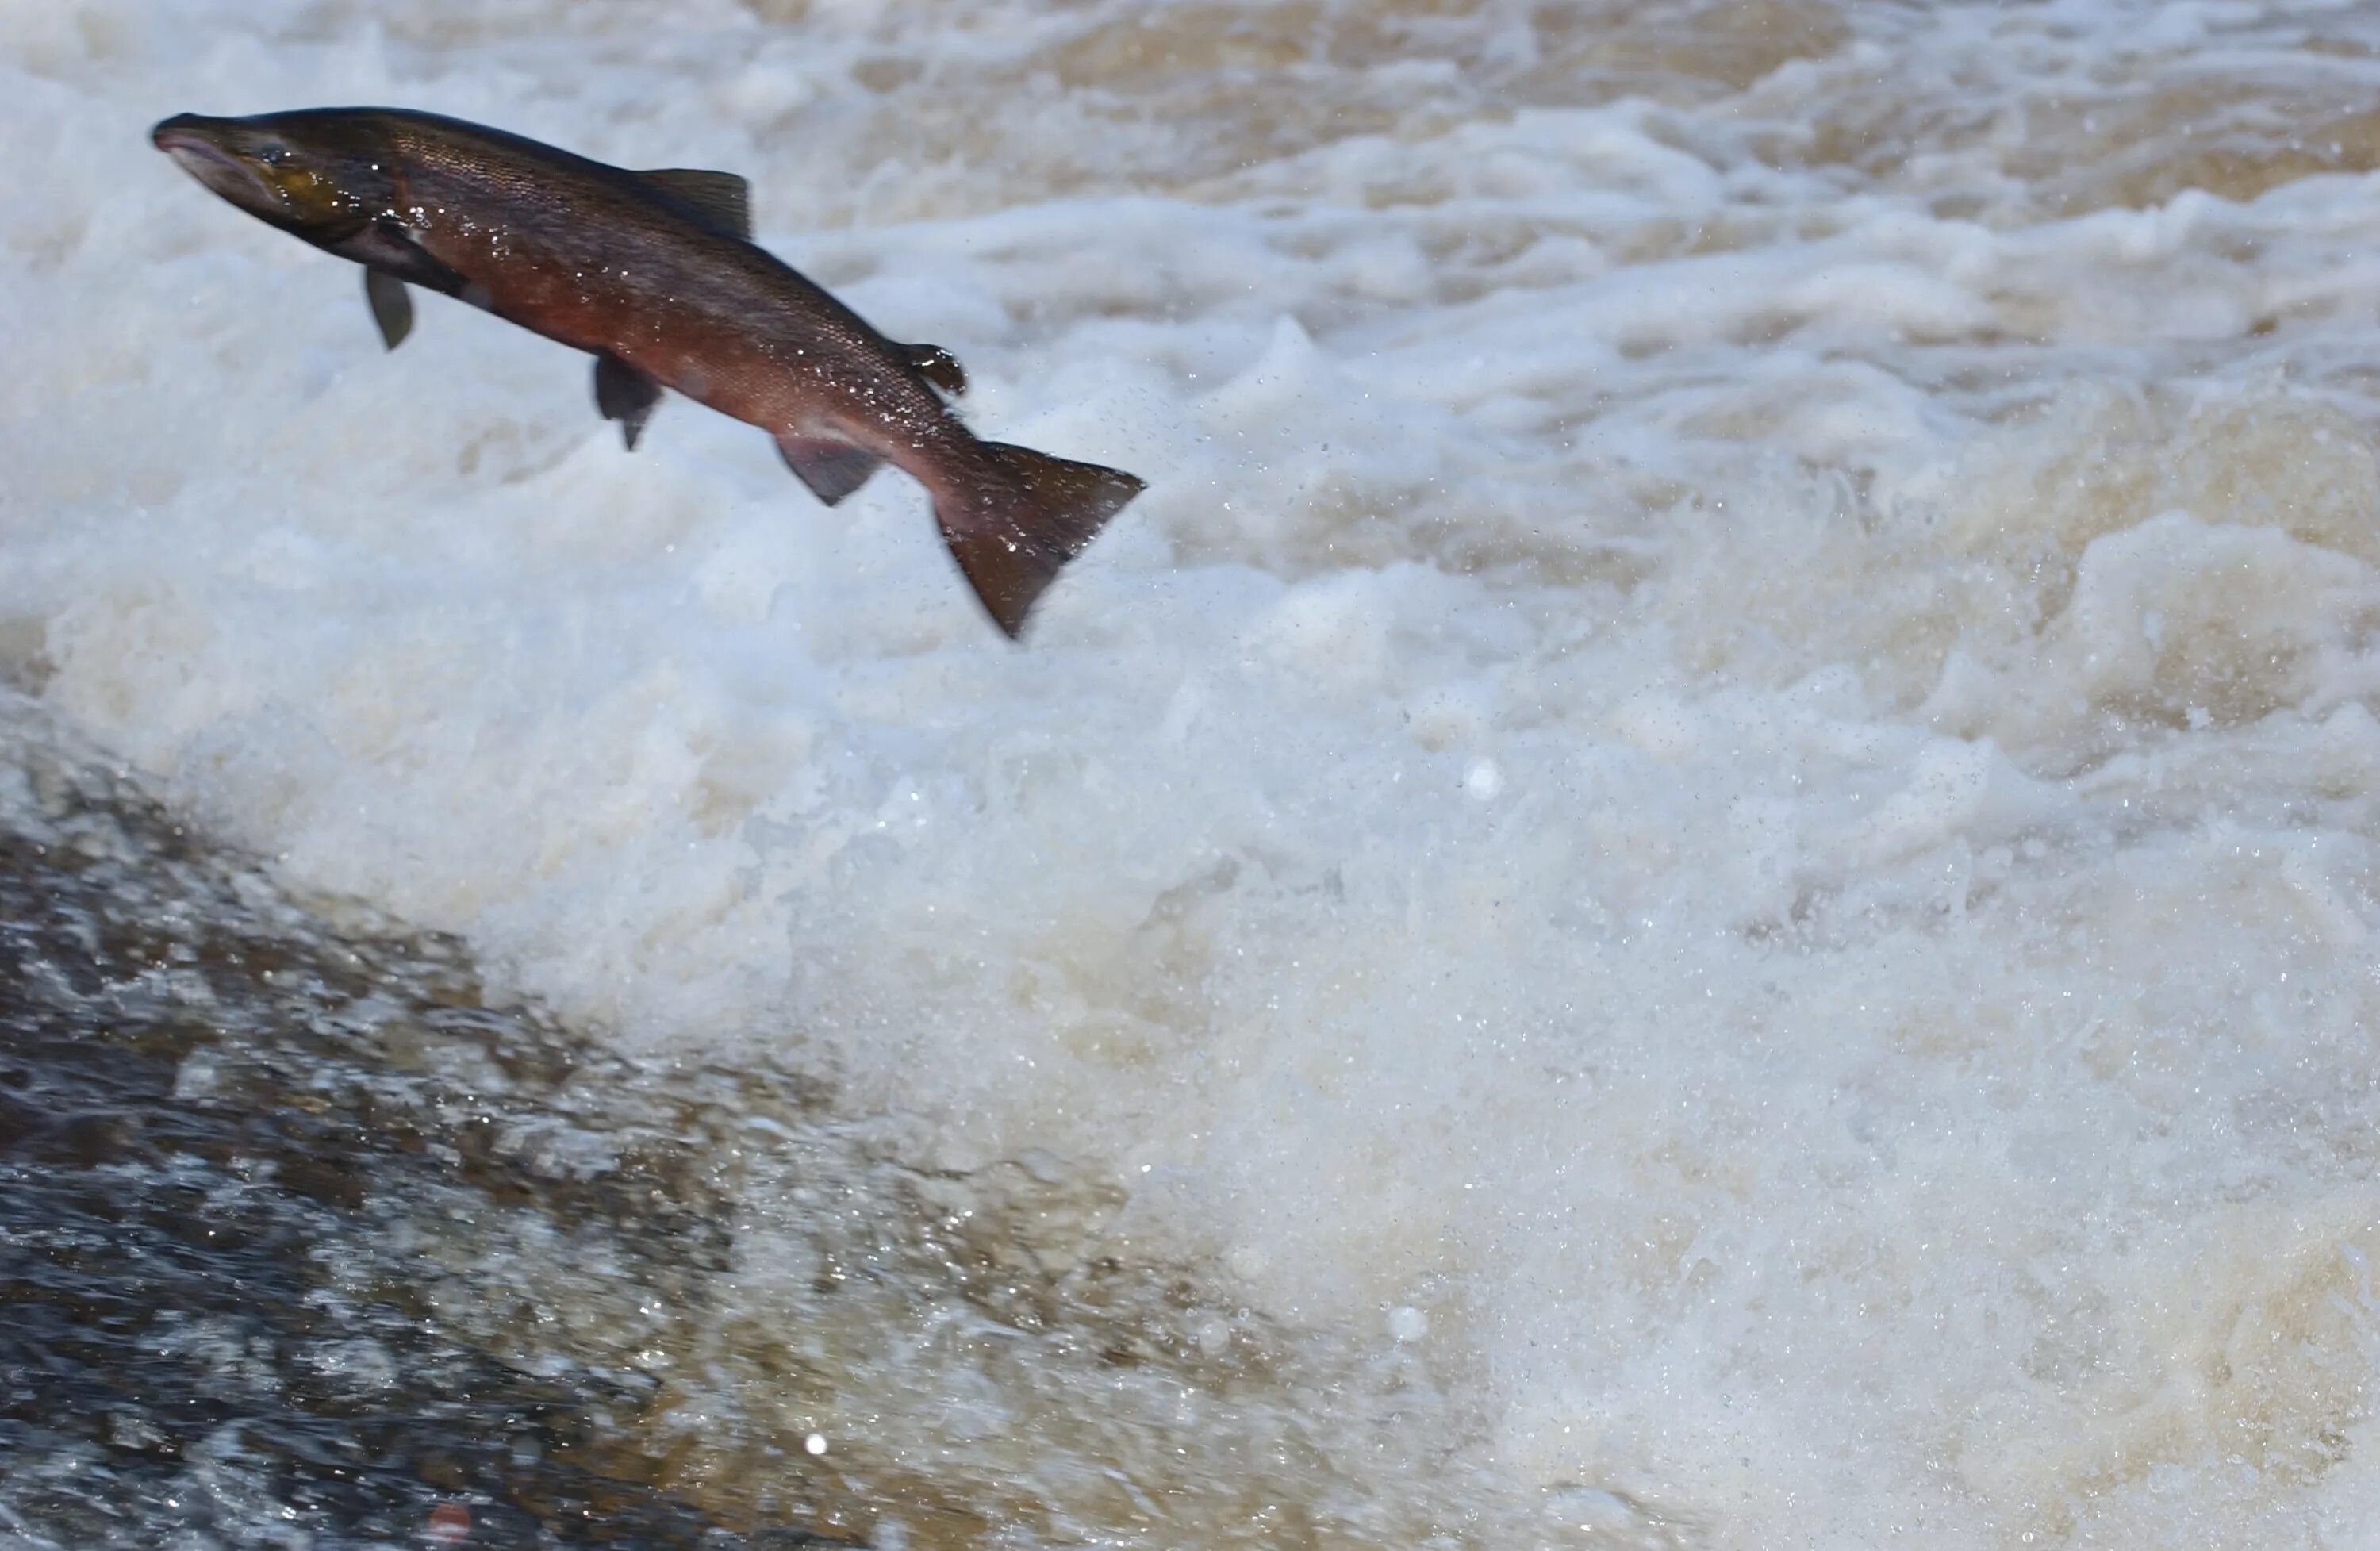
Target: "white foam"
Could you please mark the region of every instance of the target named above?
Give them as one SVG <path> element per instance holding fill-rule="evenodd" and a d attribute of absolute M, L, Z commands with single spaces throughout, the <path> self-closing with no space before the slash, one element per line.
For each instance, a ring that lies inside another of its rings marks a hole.
<path fill-rule="evenodd" d="M 21 178 L 0 217 L 12 307 L 0 314 L 0 645 L 11 670 L 304 881 L 462 931 L 530 988 L 637 1050 L 691 1060 L 790 1051 L 957 1168 L 1042 1149 L 1127 1189 L 1137 1242 L 1208 1261 L 1267 1314 L 1453 1375 L 1442 1432 L 1474 1491 L 1588 1545 L 1667 1521 L 1697 1545 L 2362 1544 L 2374 1533 L 2372 1084 L 2375 415 L 2380 183 L 2346 151 L 2231 193 L 2127 198 L 2192 172 L 2204 79 L 2288 123 L 2374 85 L 2353 7 L 2277 19 L 2115 0 L 1820 11 L 1740 91 L 1710 12 L 1449 23 L 1351 6 L 1343 44 L 1254 94 L 1198 51 L 1281 38 L 1272 11 L 1003 10 L 961 27 L 938 8 L 683 6 L 421 5 L 379 23 L 302 3 L 146 9 L 93 1 L 0 16 L 0 116 Z M 759 434 L 674 402 L 632 458 L 591 412 L 577 357 L 434 300 L 403 352 L 382 358 L 349 272 L 210 200 L 140 141 L 163 113 L 283 106 L 290 83 L 488 118 L 637 165 L 728 165 L 755 176 L 762 234 L 894 333 L 953 349 L 985 433 L 1130 467 L 1152 482 L 1011 651 L 963 596 L 913 486 L 890 475 L 830 514 L 792 486 Z"/>

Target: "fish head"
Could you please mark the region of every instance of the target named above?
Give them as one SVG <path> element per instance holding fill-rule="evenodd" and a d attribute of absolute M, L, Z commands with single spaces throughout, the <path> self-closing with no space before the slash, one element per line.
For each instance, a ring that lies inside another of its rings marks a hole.
<path fill-rule="evenodd" d="M 319 241 L 351 232 L 389 210 L 396 194 L 391 157 L 365 116 L 334 109 L 240 117 L 214 117 L 187 113 L 164 120 L 152 128 L 152 141 L 187 172 L 223 199 L 273 225 Z"/>

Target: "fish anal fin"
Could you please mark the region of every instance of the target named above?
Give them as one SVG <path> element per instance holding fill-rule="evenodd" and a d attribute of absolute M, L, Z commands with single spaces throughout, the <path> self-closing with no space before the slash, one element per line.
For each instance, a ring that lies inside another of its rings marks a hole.
<path fill-rule="evenodd" d="M 413 324 L 414 312 L 406 284 L 401 280 L 382 271 L 367 267 L 364 272 L 365 288 L 369 306 L 387 349 L 393 351 L 406 339 Z"/>
<path fill-rule="evenodd" d="M 880 465 L 883 459 L 848 442 L 820 438 L 783 435 L 776 440 L 785 464 L 822 503 L 832 507 L 860 488 Z"/>
<path fill-rule="evenodd" d="M 662 394 L 661 383 L 611 354 L 599 354 L 594 367 L 594 390 L 598 409 L 605 418 L 620 422 L 626 449 L 633 452 L 644 425 Z"/>
<path fill-rule="evenodd" d="M 1020 636 L 1033 606 L 1065 564 L 1089 544 L 1108 520 L 1146 488 L 1145 481 L 1121 470 L 1062 459 L 1022 447 L 998 443 L 983 443 L 1006 476 L 998 488 L 982 493 L 972 508 L 953 516 L 937 504 L 937 520 L 951 551 L 994 622 L 1011 639 Z"/>
<path fill-rule="evenodd" d="M 953 396 L 964 396 L 967 387 L 965 372 L 952 353 L 941 346 L 928 344 L 916 344 L 898 346 L 912 367 L 934 385 Z"/>
<path fill-rule="evenodd" d="M 752 234 L 748 181 L 735 174 L 698 169 L 657 169 L 635 175 L 675 201 L 692 208 L 728 234 L 748 240 Z"/>

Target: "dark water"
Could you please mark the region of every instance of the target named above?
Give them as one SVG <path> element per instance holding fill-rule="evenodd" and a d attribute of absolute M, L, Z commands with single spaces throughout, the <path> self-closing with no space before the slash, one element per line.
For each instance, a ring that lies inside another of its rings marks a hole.
<path fill-rule="evenodd" d="M 590 1112 L 573 1095 L 613 1078 L 585 1047 L 529 1012 L 488 1003 L 465 958 L 447 943 L 319 918 L 273 891 L 240 859 L 204 847 L 128 783 L 16 726 L 0 778 L 0 1545 L 328 1547 L 382 1544 L 776 1545 L 806 1541 L 820 1510 L 794 1500 L 721 1521 L 670 1492 L 667 1446 L 644 1443 L 662 1381 L 633 1365 L 572 1360 L 561 1342 L 508 1337 L 551 1319 L 468 1265 L 516 1237 L 611 1284 L 624 1300 L 699 1316 L 703 1278 L 727 1253 L 723 1204 L 689 1144 Z M 562 1169 L 517 1139 L 541 1123 L 605 1143 L 601 1170 Z"/>
<path fill-rule="evenodd" d="M 1119 1188 L 1031 1153 L 961 1173 L 918 1168 L 902 1120 L 839 1115 L 816 1078 L 766 1063 L 641 1065 L 490 990 L 461 949 L 340 903 L 293 901 L 243 854 L 205 839 L 23 701 L 0 695 L 0 1546 L 303 1548 L 425 1545 L 770 1546 L 826 1541 L 904 1551 L 1036 1544 L 1344 1547 L 1413 1544 L 1437 1532 L 1425 1481 L 1463 1481 L 1416 1417 L 1436 1411 L 1425 1376 L 1402 1363 L 1380 1373 L 1293 1346 L 1202 1272 L 1136 1250 Z M 1415 1500 L 1379 1494 L 1366 1468 L 1404 1459 Z"/>

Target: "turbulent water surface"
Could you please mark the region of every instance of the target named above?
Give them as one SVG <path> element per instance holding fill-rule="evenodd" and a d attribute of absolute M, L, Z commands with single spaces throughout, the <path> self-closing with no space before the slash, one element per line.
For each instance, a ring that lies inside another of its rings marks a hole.
<path fill-rule="evenodd" d="M 0 1018 L 0 1299 L 48 1313 L 0 1339 L 0 1533 L 32 1544 L 346 1545 L 439 1533 L 678 1540 L 814 1532 L 887 1546 L 2362 1546 L 2380 1541 L 2380 9 L 2353 3 L 1244 0 L 0 0 L 0 660 L 9 1014 Z M 1012 649 L 978 616 L 902 477 L 822 510 L 753 430 L 672 401 L 631 456 L 592 410 L 582 357 L 434 299 L 401 352 L 382 356 L 354 272 L 224 207 L 147 145 L 163 115 L 377 101 L 480 118 L 628 165 L 726 167 L 751 176 L 760 237 L 886 329 L 963 359 L 978 430 L 1151 480 Z"/>

